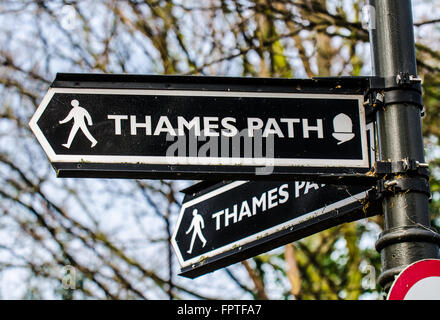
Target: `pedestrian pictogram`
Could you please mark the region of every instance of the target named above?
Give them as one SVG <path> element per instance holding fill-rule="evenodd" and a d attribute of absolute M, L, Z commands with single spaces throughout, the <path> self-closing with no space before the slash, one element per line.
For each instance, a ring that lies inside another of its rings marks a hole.
<path fill-rule="evenodd" d="M 89 126 L 94 125 L 91 117 L 87 110 L 80 106 L 78 100 L 75 99 L 71 101 L 72 108 L 67 117 L 60 121 L 59 120 L 59 124 L 63 124 L 68 122 L 73 119 L 73 125 L 68 137 L 67 143 L 62 144 L 65 148 L 69 149 L 79 129 L 80 129 L 91 143 L 91 148 L 93 148 L 97 143 L 96 139 L 92 135 L 88 129 L 86 123 L 86 119 Z"/>
<path fill-rule="evenodd" d="M 193 231 L 189 250 L 186 252 L 190 254 L 192 253 L 193 246 L 197 235 L 202 242 L 202 246 L 203 248 L 206 244 L 207 240 L 205 239 L 203 235 L 202 230 L 205 227 L 203 217 L 199 214 L 197 209 L 194 209 L 192 215 L 193 213 L 193 218 L 191 224 L 189 228 L 186 232 L 186 234 L 188 234 L 192 231 Z"/>

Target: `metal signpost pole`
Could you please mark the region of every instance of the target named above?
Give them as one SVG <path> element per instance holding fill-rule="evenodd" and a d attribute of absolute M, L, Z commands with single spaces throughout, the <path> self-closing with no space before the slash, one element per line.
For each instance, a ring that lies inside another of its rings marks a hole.
<path fill-rule="evenodd" d="M 415 261 L 428 258 L 437 258 L 439 251 L 439 235 L 430 229 L 429 196 L 428 176 L 425 163 L 421 123 L 422 104 L 420 81 L 417 77 L 411 0 L 370 0 L 370 37 L 372 49 L 373 75 L 385 78 L 384 102 L 377 114 L 379 160 L 391 162 L 391 169 L 383 183 L 385 192 L 382 205 L 385 219 L 385 227 L 376 244 L 376 248 L 381 254 L 383 271 L 379 277 L 379 283 L 387 292 L 397 274 L 406 266 Z M 416 166 L 405 165 L 413 162 Z"/>

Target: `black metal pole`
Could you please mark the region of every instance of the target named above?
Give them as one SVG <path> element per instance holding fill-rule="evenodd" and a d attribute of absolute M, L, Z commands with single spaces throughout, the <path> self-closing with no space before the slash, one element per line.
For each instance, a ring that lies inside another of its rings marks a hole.
<path fill-rule="evenodd" d="M 384 105 L 377 113 L 378 148 L 379 160 L 395 163 L 402 161 L 412 162 L 421 167 L 426 167 L 421 126 L 421 102 L 421 88 L 417 73 L 411 0 L 369 0 L 370 10 L 370 37 L 372 52 L 373 74 L 386 79 Z M 428 176 L 420 174 L 420 170 L 393 172 L 385 178 L 385 186 L 399 185 L 402 187 L 391 193 L 386 193 L 382 201 L 385 223 L 385 227 L 376 244 L 376 249 L 381 253 L 382 265 L 382 272 L 379 278 L 379 283 L 387 292 L 396 275 L 408 264 L 425 258 L 439 258 L 439 235 L 430 228 L 429 193 Z M 428 185 L 428 192 L 424 192 L 419 183 Z"/>

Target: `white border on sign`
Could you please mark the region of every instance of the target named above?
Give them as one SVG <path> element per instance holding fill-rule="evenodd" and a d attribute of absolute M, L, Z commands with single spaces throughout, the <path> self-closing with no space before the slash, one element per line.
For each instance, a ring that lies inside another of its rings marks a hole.
<path fill-rule="evenodd" d="M 182 256 L 176 240 L 177 233 L 186 208 L 190 207 L 198 203 L 202 202 L 246 183 L 249 181 L 236 181 L 214 190 L 187 202 L 182 205 L 176 225 L 171 241 L 181 267 L 186 267 L 192 264 L 199 262 L 203 259 L 209 258 L 242 246 L 255 241 L 263 237 L 266 237 L 284 229 L 288 229 L 308 220 L 315 218 L 339 208 L 343 207 L 366 198 L 368 194 L 367 191 L 363 192 L 357 194 L 331 204 L 295 218 L 288 221 L 269 228 L 252 235 L 203 254 L 197 256 L 185 261 Z"/>
<path fill-rule="evenodd" d="M 293 167 L 297 166 L 306 167 L 347 167 L 368 168 L 369 166 L 366 133 L 365 114 L 362 95 L 305 94 L 293 93 L 259 92 L 194 91 L 190 90 L 161 90 L 117 89 L 89 89 L 67 88 L 50 88 L 28 124 L 51 162 L 75 162 L 140 164 L 175 165 L 183 164 L 186 165 L 219 165 L 266 166 L 276 166 Z M 232 158 L 210 157 L 174 157 L 152 156 L 127 156 L 93 155 L 60 155 L 55 153 L 37 123 L 55 93 L 83 94 L 148 95 L 173 96 L 196 96 L 219 97 L 243 97 L 266 98 L 296 98 L 319 99 L 358 100 L 358 107 L 360 119 L 360 126 L 362 153 L 362 159 L 358 160 L 336 159 L 319 159 L 287 158 L 281 159 L 273 158 L 269 159 L 265 158 Z"/>
<path fill-rule="evenodd" d="M 375 163 L 376 162 L 376 158 L 375 131 L 375 127 L 374 122 L 371 122 L 367 124 L 367 132 L 368 138 L 370 142 L 370 151 L 369 149 L 370 164 L 371 168 Z"/>

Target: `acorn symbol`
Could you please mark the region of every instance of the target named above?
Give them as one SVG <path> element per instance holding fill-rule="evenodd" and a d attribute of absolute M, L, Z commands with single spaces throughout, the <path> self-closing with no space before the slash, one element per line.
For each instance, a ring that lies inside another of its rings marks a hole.
<path fill-rule="evenodd" d="M 335 139 L 339 141 L 337 144 L 339 145 L 348 141 L 352 140 L 355 136 L 353 132 L 353 128 L 352 121 L 350 117 L 343 113 L 339 113 L 333 120 L 334 133 L 332 134 Z"/>

